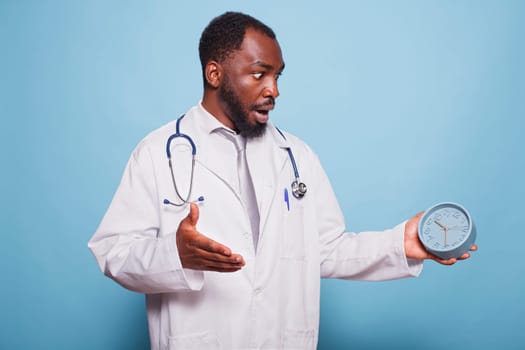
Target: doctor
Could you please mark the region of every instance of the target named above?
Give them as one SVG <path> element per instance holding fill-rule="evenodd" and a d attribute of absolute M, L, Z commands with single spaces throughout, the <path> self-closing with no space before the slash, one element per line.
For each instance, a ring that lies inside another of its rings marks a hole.
<path fill-rule="evenodd" d="M 146 294 L 151 349 L 316 349 L 318 337 L 320 277 L 362 280 L 383 280 L 419 275 L 423 259 L 432 259 L 443 264 L 453 264 L 457 259 L 441 260 L 425 251 L 416 237 L 419 215 L 384 232 L 346 233 L 344 219 L 328 179 L 317 157 L 307 145 L 294 136 L 276 129 L 268 119 L 279 93 L 277 80 L 285 67 L 280 47 L 272 30 L 261 22 L 245 14 L 228 12 L 212 20 L 202 34 L 199 47 L 204 83 L 204 94 L 201 102 L 189 110 L 179 122 L 173 121 L 147 135 L 133 151 L 117 191 L 105 216 L 89 244 L 103 272 L 126 288 Z M 308 186 L 304 196 L 295 196 L 291 185 L 297 178 Z M 178 130 L 183 136 L 172 137 L 168 147 L 167 140 Z M 172 158 L 172 171 L 168 165 L 167 151 Z M 196 160 L 192 166 L 192 151 Z"/>

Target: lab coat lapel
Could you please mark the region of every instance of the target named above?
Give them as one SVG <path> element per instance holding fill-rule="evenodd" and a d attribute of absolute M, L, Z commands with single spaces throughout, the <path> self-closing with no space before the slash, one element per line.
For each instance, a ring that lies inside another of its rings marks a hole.
<path fill-rule="evenodd" d="M 238 192 L 238 183 L 237 177 L 232 176 L 233 172 L 226 170 L 229 168 L 236 169 L 236 164 L 234 163 L 228 165 L 221 156 L 211 156 L 207 154 L 206 155 L 198 158 L 197 159 L 198 162 L 212 173 L 223 181 L 231 190 L 240 201 L 240 196 Z"/>
<path fill-rule="evenodd" d="M 236 155 L 232 155 L 230 149 L 221 149 L 222 145 L 216 144 L 210 134 L 204 131 L 199 123 L 199 115 L 192 116 L 188 115 L 188 122 L 187 127 L 185 124 L 185 133 L 192 136 L 197 148 L 196 157 L 196 162 L 208 170 L 223 181 L 231 190 L 240 201 L 240 197 L 238 191 L 238 180 L 236 175 L 236 171 L 231 170 L 237 168 L 236 161 Z"/>
<path fill-rule="evenodd" d="M 277 192 L 276 187 L 279 181 L 278 180 L 285 167 L 287 156 L 286 148 L 289 147 L 288 143 L 278 132 L 273 125 L 269 124 L 268 129 L 264 136 L 258 139 L 249 140 L 247 144 L 247 160 L 255 190 L 260 216 L 260 235 L 259 240 L 261 240 L 272 203 Z"/>
<path fill-rule="evenodd" d="M 203 119 L 207 117 L 202 114 L 204 113 L 199 107 L 195 107 L 188 111 L 181 123 L 180 132 L 191 137 L 196 147 L 196 152 L 195 159 L 198 166 L 202 166 L 216 176 L 228 186 L 237 198 L 239 198 L 236 172 L 231 170 L 236 168 L 236 155 L 231 155 L 231 149 L 220 149 L 225 145 L 217 145 L 214 139 L 204 125 Z M 191 148 L 187 146 L 186 151 L 191 153 Z M 177 140 L 186 144 L 189 144 L 183 141 Z"/>

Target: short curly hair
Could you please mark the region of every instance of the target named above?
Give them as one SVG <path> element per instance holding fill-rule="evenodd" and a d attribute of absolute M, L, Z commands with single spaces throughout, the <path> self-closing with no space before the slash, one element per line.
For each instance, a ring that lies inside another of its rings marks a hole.
<path fill-rule="evenodd" d="M 271 28 L 255 18 L 240 12 L 225 12 L 225 13 L 213 19 L 204 30 L 201 36 L 199 44 L 199 55 L 203 74 L 204 82 L 206 82 L 205 76 L 205 69 L 206 65 L 210 60 L 214 60 L 220 63 L 227 59 L 232 52 L 240 49 L 247 29 L 251 28 L 261 32 L 272 39 L 276 39 L 275 34 Z"/>

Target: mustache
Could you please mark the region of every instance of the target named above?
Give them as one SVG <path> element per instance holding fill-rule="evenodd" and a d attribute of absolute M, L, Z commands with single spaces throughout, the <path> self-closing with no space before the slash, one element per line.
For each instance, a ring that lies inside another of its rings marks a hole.
<path fill-rule="evenodd" d="M 251 105 L 251 109 L 254 110 L 261 109 L 269 106 L 273 108 L 275 105 L 275 100 L 273 97 L 269 97 L 267 100 L 261 103 L 258 103 Z"/>

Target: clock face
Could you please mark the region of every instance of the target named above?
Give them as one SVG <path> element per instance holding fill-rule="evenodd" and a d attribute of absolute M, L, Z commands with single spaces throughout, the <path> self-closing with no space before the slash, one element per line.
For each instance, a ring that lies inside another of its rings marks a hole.
<path fill-rule="evenodd" d="M 472 224 L 468 212 L 462 207 L 453 203 L 444 203 L 435 206 L 427 211 L 421 219 L 419 234 L 420 239 L 424 245 L 432 251 L 437 252 L 445 252 L 452 251 L 463 245 L 469 238 L 472 228 Z"/>

